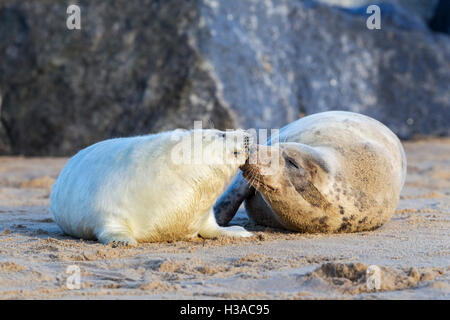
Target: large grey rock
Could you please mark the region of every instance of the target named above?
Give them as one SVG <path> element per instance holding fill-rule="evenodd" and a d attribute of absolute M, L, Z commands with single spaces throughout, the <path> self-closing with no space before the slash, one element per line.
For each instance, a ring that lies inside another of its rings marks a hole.
<path fill-rule="evenodd" d="M 177 1 L 176 5 L 166 1 L 80 1 L 82 12 L 82 30 L 69 31 L 66 27 L 66 9 L 69 1 L 0 1 L 0 91 L 3 98 L 2 117 L 3 128 L 9 139 L 6 143 L 14 153 L 41 155 L 49 154 L 62 155 L 69 154 L 90 143 L 113 136 L 137 134 L 191 125 L 194 119 L 210 119 L 221 126 L 233 126 L 226 104 L 221 99 L 217 84 L 196 48 L 189 43 L 189 35 L 197 26 L 199 11 L 196 3 Z M 194 93 L 197 100 L 193 101 Z"/>
<path fill-rule="evenodd" d="M 179 127 L 192 127 L 194 120 L 204 120 L 205 126 L 212 122 L 216 128 L 249 127 L 280 127 L 304 114 L 334 109 L 349 110 L 367 114 L 384 122 L 405 139 L 417 135 L 449 135 L 450 81 L 450 38 L 444 35 L 433 34 L 424 27 L 410 22 L 394 12 L 382 24 L 382 30 L 369 31 L 365 25 L 367 17 L 307 1 L 205 0 L 187 1 L 177 0 L 165 1 L 135 0 L 79 1 L 82 9 L 82 31 L 68 31 L 65 24 L 68 1 L 52 0 L 0 0 L 0 94 L 2 101 L 0 112 L 0 152 L 34 155 L 67 155 L 86 145 L 108 137 L 152 132 Z"/>

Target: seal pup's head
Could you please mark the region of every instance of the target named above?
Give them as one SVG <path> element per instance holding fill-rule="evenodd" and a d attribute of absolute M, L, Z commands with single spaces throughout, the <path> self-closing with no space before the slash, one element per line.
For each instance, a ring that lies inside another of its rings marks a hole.
<path fill-rule="evenodd" d="M 330 165 L 324 160 L 325 154 L 320 148 L 316 149 L 300 143 L 281 143 L 270 146 L 259 145 L 251 149 L 249 159 L 241 168 L 244 178 L 254 186 L 263 196 L 266 202 L 277 212 L 282 224 L 287 228 L 299 231 L 306 229 L 299 215 L 307 215 L 309 210 L 326 210 L 330 205 L 324 194 L 329 183 Z"/>
<path fill-rule="evenodd" d="M 169 165 L 173 171 L 181 170 L 185 176 L 199 181 L 205 179 L 212 181 L 219 177 L 219 181 L 224 181 L 224 186 L 235 175 L 239 168 L 246 162 L 248 155 L 250 139 L 250 135 L 244 130 L 223 131 L 212 129 L 196 129 L 191 131 L 184 130 L 180 130 L 176 132 L 173 140 L 175 141 L 171 149 Z"/>
<path fill-rule="evenodd" d="M 233 130 L 223 131 L 212 129 L 198 129 L 194 130 L 178 130 L 174 131 L 172 139 L 175 142 L 172 148 L 171 156 L 173 164 L 204 165 L 220 165 L 231 166 L 237 168 L 245 163 L 248 157 L 250 140 L 250 136 L 245 130 Z"/>
<path fill-rule="evenodd" d="M 235 170 L 240 166 L 244 164 L 248 158 L 249 152 L 250 136 L 245 130 L 233 130 L 223 131 L 212 129 L 207 129 L 205 130 L 192 130 L 191 135 L 194 141 L 201 138 L 202 152 L 202 163 L 207 165 L 230 166 Z M 194 145 L 194 153 L 199 150 L 195 150 L 196 146 Z M 195 154 L 196 158 L 201 154 Z"/>
<path fill-rule="evenodd" d="M 142 177 L 148 187 L 142 190 L 141 198 L 151 198 L 155 201 L 145 202 L 152 206 L 152 210 L 159 210 L 171 219 L 163 218 L 164 231 L 159 230 L 160 235 L 164 233 L 166 237 L 176 239 L 178 235 L 192 234 L 198 231 L 205 220 L 217 199 L 222 193 L 239 170 L 239 166 L 244 164 L 248 156 L 249 134 L 242 130 L 222 131 L 211 129 L 197 129 L 193 130 L 177 130 L 163 133 L 164 139 L 158 139 L 158 145 L 152 148 L 152 157 L 147 162 L 150 169 L 157 168 L 157 173 L 153 174 L 151 180 L 146 180 L 146 176 Z"/>

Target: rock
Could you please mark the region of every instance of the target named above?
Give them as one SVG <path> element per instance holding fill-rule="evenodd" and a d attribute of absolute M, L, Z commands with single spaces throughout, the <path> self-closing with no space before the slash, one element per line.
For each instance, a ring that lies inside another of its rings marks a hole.
<path fill-rule="evenodd" d="M 278 128 L 302 115 L 333 109 L 349 110 L 366 114 L 383 122 L 404 139 L 419 135 L 449 135 L 450 81 L 450 37 L 430 32 L 423 23 L 406 19 L 404 14 L 393 9 L 382 23 L 382 29 L 370 31 L 366 27 L 367 15 L 351 13 L 311 1 L 200 0 L 192 2 L 177 0 L 156 2 L 148 0 L 81 1 L 82 30 L 66 29 L 66 4 L 60 1 L 29 1 L 11 0 L 0 2 L 0 137 L 0 153 L 35 155 L 70 155 L 85 146 L 102 139 L 118 136 L 141 134 L 180 127 L 193 127 L 193 120 L 204 120 L 204 126 L 211 124 L 220 129 L 240 127 Z"/>
<path fill-rule="evenodd" d="M 344 109 L 369 115 L 383 122 L 402 138 L 410 138 L 415 135 L 448 135 L 450 132 L 448 127 L 450 102 L 450 92 L 448 88 L 450 81 L 450 41 L 448 37 L 433 34 L 422 28 L 417 28 L 415 24 L 406 30 L 407 24 L 402 22 L 401 29 L 393 18 L 390 22 L 383 21 L 381 30 L 368 31 L 362 27 L 365 18 L 349 17 L 344 14 L 339 14 L 328 8 L 317 8 L 312 15 L 294 18 L 294 30 L 303 41 L 296 43 L 297 65 L 294 69 L 303 71 L 298 73 L 297 83 L 303 83 L 307 88 L 302 88 L 299 96 L 303 97 L 303 106 L 306 114 L 333 109 Z M 307 27 L 314 24 L 315 29 Z M 298 16 L 304 15 L 299 11 Z"/>
<path fill-rule="evenodd" d="M 147 133 L 180 127 L 189 127 L 197 119 L 209 120 L 219 127 L 233 127 L 232 112 L 221 96 L 219 82 L 215 79 L 208 62 L 203 59 L 194 45 L 192 33 L 198 28 L 199 8 L 190 2 L 177 1 L 177 5 L 163 1 L 117 1 L 80 1 L 82 22 L 82 29 L 69 31 L 66 27 L 66 3 L 59 1 L 9 1 L 0 5 L 0 92 L 3 98 L 1 117 L 2 121 L 1 135 L 3 148 L 1 152 L 31 155 L 70 155 L 86 145 L 110 137 Z"/>
<path fill-rule="evenodd" d="M 382 30 L 369 31 L 365 26 L 367 16 L 350 15 L 346 12 L 311 2 L 273 1 L 258 2 L 228 1 L 204 10 L 202 15 L 208 36 L 201 38 L 203 56 L 215 66 L 217 75 L 223 84 L 224 97 L 241 117 L 239 124 L 244 127 L 279 127 L 298 118 L 300 115 L 335 109 L 346 110 L 363 113 L 382 121 L 403 138 L 409 138 L 417 134 L 438 135 L 449 135 L 450 92 L 447 87 L 450 82 L 450 41 L 448 37 L 432 34 L 423 25 L 409 24 L 410 20 L 403 20 L 400 14 L 383 23 Z"/>
<path fill-rule="evenodd" d="M 450 34 L 450 1 L 446 0 L 440 0 L 433 17 L 430 22 L 430 26 L 432 30 L 445 33 Z"/>

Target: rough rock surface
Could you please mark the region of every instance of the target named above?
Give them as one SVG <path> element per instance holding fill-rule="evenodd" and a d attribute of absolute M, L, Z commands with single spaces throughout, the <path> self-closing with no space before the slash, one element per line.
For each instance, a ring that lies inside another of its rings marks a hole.
<path fill-rule="evenodd" d="M 366 27 L 367 15 L 354 13 L 308 1 L 268 0 L 264 1 L 240 0 L 153 1 L 143 0 L 80 1 L 83 30 L 67 30 L 66 23 L 68 1 L 48 0 L 25 1 L 13 0 L 0 0 L 0 154 L 70 155 L 80 148 L 99 140 L 116 136 L 147 133 L 180 127 L 192 127 L 194 120 L 204 120 L 204 127 L 213 124 L 216 128 L 249 127 L 280 127 L 302 115 L 333 109 L 350 110 L 370 115 L 385 123 L 403 139 L 417 135 L 448 135 L 450 116 L 450 36 L 430 32 L 425 24 L 412 23 L 401 13 L 392 10 L 382 22 L 382 29 L 370 31 Z"/>
<path fill-rule="evenodd" d="M 196 26 L 199 12 L 192 3 L 180 1 L 178 7 L 165 1 L 81 1 L 82 29 L 70 31 L 66 27 L 66 4 L 62 1 L 7 1 L 0 10 L 0 90 L 3 97 L 2 116 L 3 131 L 7 131 L 8 142 L 14 153 L 35 154 L 69 154 L 86 145 L 108 137 L 143 133 L 190 125 L 192 120 L 206 118 L 225 126 L 232 126 L 227 110 L 219 95 L 217 85 L 205 63 L 188 40 L 189 30 Z M 192 103 L 193 97 L 206 103 Z"/>

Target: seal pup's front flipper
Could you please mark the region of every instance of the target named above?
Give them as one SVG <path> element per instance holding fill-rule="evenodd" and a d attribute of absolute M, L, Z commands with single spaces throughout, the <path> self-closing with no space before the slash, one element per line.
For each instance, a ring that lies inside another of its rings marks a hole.
<path fill-rule="evenodd" d="M 216 238 L 220 236 L 233 237 L 250 237 L 254 235 L 243 228 L 239 226 L 221 227 L 217 224 L 214 213 L 212 209 L 207 216 L 205 220 L 201 226 L 199 231 L 199 235 L 203 238 L 207 239 Z"/>
<path fill-rule="evenodd" d="M 232 220 L 243 201 L 253 192 L 254 192 L 254 188 L 248 183 L 242 175 L 242 172 L 239 172 L 227 190 L 219 198 L 214 206 L 214 212 L 218 225 L 225 226 Z"/>

